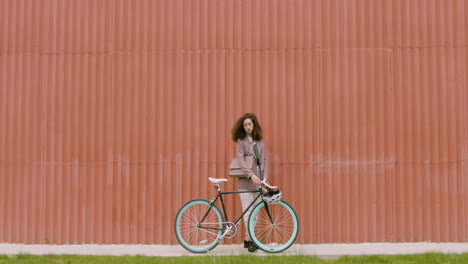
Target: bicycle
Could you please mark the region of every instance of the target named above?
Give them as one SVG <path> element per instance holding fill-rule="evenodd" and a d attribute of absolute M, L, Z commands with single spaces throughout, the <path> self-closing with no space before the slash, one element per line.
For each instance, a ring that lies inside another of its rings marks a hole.
<path fill-rule="evenodd" d="M 209 181 L 214 184 L 214 188 L 217 189 L 217 194 L 213 200 L 209 201 L 205 199 L 195 199 L 188 202 L 180 208 L 176 216 L 174 226 L 176 236 L 179 243 L 187 250 L 194 253 L 205 253 L 215 248 L 224 237 L 231 238 L 235 236 L 237 232 L 237 227 L 246 212 L 255 204 L 258 199 L 263 199 L 253 209 L 248 221 L 247 229 L 251 239 L 261 250 L 270 253 L 279 253 L 289 248 L 294 242 L 298 234 L 299 226 L 297 215 L 291 206 L 282 200 L 274 201 L 265 197 L 278 187 L 269 185 L 263 181 L 259 189 L 250 191 L 229 191 L 225 192 L 221 191 L 220 183 L 229 181 L 226 179 L 211 178 L 210 176 Z M 233 223 L 229 221 L 224 202 L 223 195 L 235 193 L 258 193 L 255 199 L 248 207 Z M 219 198 L 223 211 L 223 215 L 215 203 Z"/>

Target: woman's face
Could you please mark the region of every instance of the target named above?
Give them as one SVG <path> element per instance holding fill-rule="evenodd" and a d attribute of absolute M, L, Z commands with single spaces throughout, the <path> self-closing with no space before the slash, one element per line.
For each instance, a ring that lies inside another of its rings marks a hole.
<path fill-rule="evenodd" d="M 254 125 L 251 119 L 250 118 L 246 118 L 243 122 L 243 127 L 248 136 L 251 136 L 254 128 Z"/>

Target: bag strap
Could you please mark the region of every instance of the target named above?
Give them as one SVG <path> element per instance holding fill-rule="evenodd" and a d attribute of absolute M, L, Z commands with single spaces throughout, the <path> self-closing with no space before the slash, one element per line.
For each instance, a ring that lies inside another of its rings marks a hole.
<path fill-rule="evenodd" d="M 261 166 L 261 163 L 259 155 L 258 148 L 256 142 L 254 142 L 253 145 L 253 147 L 257 163 L 258 166 Z"/>

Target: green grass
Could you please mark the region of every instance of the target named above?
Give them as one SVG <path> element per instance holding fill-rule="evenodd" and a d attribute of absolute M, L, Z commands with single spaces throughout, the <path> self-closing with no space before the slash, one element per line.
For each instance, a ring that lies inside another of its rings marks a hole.
<path fill-rule="evenodd" d="M 43 263 L 74 264 L 74 263 L 87 264 L 95 263 L 104 264 L 134 263 L 139 264 L 153 263 L 196 264 L 278 264 L 300 263 L 323 264 L 350 264 L 361 263 L 368 264 L 375 263 L 379 264 L 383 263 L 400 264 L 457 264 L 468 263 L 468 254 L 452 254 L 428 253 L 426 254 L 404 255 L 388 256 L 384 255 L 360 256 L 347 256 L 336 259 L 322 259 L 310 256 L 265 256 L 267 257 L 245 255 L 241 256 L 206 256 L 184 257 L 157 257 L 135 256 L 89 256 L 67 255 L 49 255 L 39 256 L 23 254 L 10 256 L 4 255 L 0 255 L 0 264 L 9 263 Z"/>

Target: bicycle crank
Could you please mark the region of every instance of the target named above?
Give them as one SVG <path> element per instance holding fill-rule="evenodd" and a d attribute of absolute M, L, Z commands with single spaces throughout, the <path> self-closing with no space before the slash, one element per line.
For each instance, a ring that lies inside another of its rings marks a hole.
<path fill-rule="evenodd" d="M 224 223 L 224 229 L 225 229 L 223 234 L 218 238 L 220 239 L 224 238 L 222 237 L 231 238 L 235 236 L 237 232 L 237 228 L 235 224 L 231 222 L 228 222 Z"/>

